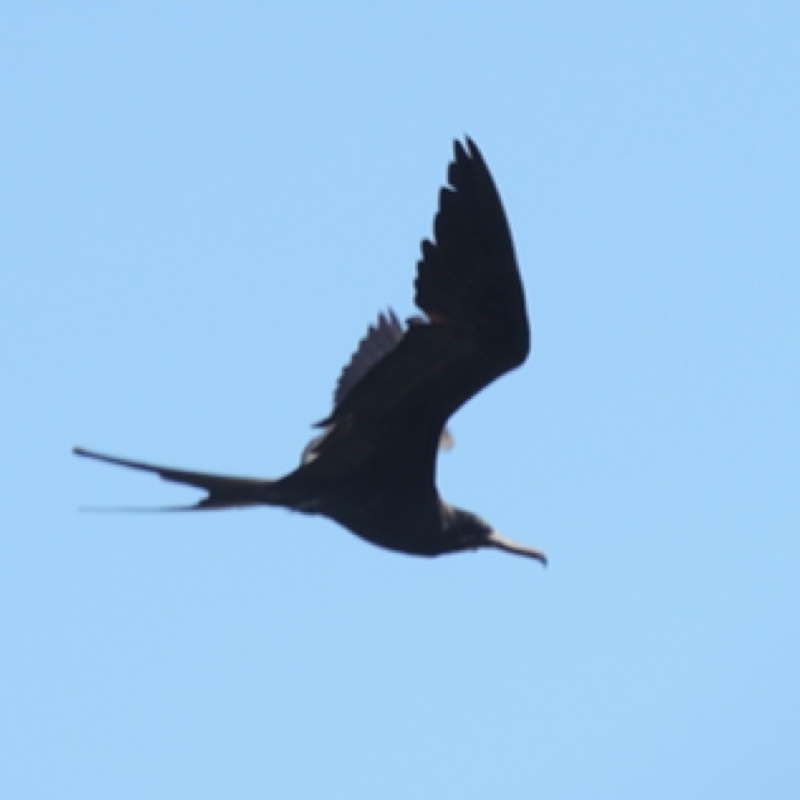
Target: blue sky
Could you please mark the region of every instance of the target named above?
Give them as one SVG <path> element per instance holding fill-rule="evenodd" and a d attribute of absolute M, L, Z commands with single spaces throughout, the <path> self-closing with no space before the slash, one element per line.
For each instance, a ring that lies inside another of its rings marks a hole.
<path fill-rule="evenodd" d="M 0 574 L 0 794 L 5 798 L 671 798 L 800 797 L 800 377 L 800 9 L 790 2 L 620 2 L 364 3 L 12 3 L 0 8 L 0 208 L 2 423 Z M 336 375 L 378 310 L 412 314 L 412 281 L 421 238 L 428 235 L 454 137 L 474 136 L 496 175 L 515 237 L 535 340 L 530 362 L 476 399 L 451 422 L 457 446 L 439 462 L 441 492 L 515 538 L 547 550 L 551 567 L 488 551 L 427 561 L 372 549 L 332 523 L 269 509 L 201 515 L 82 515 L 79 506 L 184 503 L 197 495 L 139 474 L 76 460 L 72 445 L 189 468 L 274 477 L 293 467 L 315 421 L 326 415 Z"/>

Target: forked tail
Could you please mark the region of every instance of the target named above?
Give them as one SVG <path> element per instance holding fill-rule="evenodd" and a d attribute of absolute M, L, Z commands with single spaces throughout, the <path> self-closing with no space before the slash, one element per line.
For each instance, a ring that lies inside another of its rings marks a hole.
<path fill-rule="evenodd" d="M 165 480 L 194 487 L 207 492 L 207 496 L 196 503 L 187 506 L 171 507 L 156 510 L 208 510 L 259 505 L 286 505 L 281 500 L 280 481 L 234 477 L 174 469 L 106 455 L 74 447 L 73 454 L 80 456 L 112 464 L 155 474 Z"/>

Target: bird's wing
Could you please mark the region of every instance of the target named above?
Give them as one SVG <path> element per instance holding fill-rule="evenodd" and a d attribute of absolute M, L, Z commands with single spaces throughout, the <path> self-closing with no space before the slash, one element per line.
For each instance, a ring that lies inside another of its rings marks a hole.
<path fill-rule="evenodd" d="M 341 371 L 334 394 L 334 408 L 340 405 L 355 385 L 385 356 L 389 353 L 402 341 L 406 330 L 392 309 L 379 314 L 376 323 L 370 325 L 365 335 L 360 341 L 350 360 Z M 441 434 L 439 447 L 446 450 L 452 448 L 454 441 L 452 434 L 445 428 Z M 302 461 L 306 461 L 315 449 L 320 440 L 316 438 L 304 449 Z"/>
<path fill-rule="evenodd" d="M 467 146 L 455 143 L 455 157 L 448 170 L 449 186 L 441 190 L 433 241 L 424 240 L 415 283 L 415 301 L 427 319 L 413 318 L 402 339 L 354 374 L 356 380 L 340 395 L 330 416 L 319 424 L 330 429 L 314 448 L 316 456 L 340 442 L 352 450 L 353 434 L 363 433 L 364 450 L 358 449 L 360 460 L 368 450 L 366 439 L 392 447 L 399 456 L 398 446 L 430 458 L 431 476 L 437 443 L 447 418 L 494 379 L 523 363 L 529 351 L 530 339 L 524 296 L 509 228 L 496 186 L 476 145 L 467 138 Z M 359 361 L 360 347 L 353 361 Z M 336 436 L 337 426 L 344 436 Z"/>
<path fill-rule="evenodd" d="M 393 311 L 389 310 L 386 314 L 380 313 L 376 323 L 369 326 L 366 334 L 361 340 L 347 365 L 342 369 L 334 394 L 334 408 L 341 403 L 351 390 L 374 365 L 399 344 L 403 337 L 405 329 Z"/>
<path fill-rule="evenodd" d="M 433 324 L 458 327 L 464 341 L 480 351 L 485 360 L 482 365 L 494 378 L 523 363 L 529 351 L 530 339 L 524 294 L 516 260 L 511 234 L 497 189 L 480 151 L 471 140 L 467 139 L 468 153 L 459 141 L 455 143 L 455 158 L 448 170 L 449 187 L 441 189 L 438 210 L 434 223 L 434 241 L 422 241 L 422 256 L 417 269 L 415 302 Z"/>

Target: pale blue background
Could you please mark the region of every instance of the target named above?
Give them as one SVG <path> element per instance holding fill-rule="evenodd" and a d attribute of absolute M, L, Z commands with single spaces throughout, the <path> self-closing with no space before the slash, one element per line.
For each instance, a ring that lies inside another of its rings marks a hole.
<path fill-rule="evenodd" d="M 0 6 L 0 210 L 2 406 L 0 488 L 0 795 L 4 798 L 649 798 L 799 798 L 800 774 L 800 8 L 796 2 L 431 2 L 19 3 Z M 408 316 L 419 240 L 429 232 L 454 137 L 469 133 L 481 146 L 501 188 L 515 235 L 534 331 L 534 350 L 526 367 L 485 393 L 452 421 L 457 449 L 442 458 L 439 480 L 448 499 L 478 511 L 508 535 L 548 550 L 551 568 L 492 552 L 424 561 L 382 552 L 329 523 L 268 509 L 204 515 L 89 515 L 80 505 L 190 502 L 197 493 L 69 456 L 73 444 L 190 468 L 274 477 L 293 466 L 315 420 L 326 414 L 337 373 L 376 311 L 389 305 Z"/>

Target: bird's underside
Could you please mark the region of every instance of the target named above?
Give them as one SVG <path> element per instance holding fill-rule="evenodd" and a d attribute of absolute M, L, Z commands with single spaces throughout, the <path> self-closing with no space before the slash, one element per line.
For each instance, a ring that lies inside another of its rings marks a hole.
<path fill-rule="evenodd" d="M 298 468 L 278 480 L 240 478 L 167 468 L 75 448 L 77 455 L 155 474 L 168 481 L 188 485 L 206 492 L 206 497 L 183 511 L 271 505 L 328 517 L 375 545 L 405 553 L 430 556 L 488 546 L 547 562 L 541 551 L 509 542 L 478 517 L 442 502 L 435 487 L 436 450 L 449 442 L 446 421 L 463 404 L 502 374 L 522 364 L 528 355 L 530 338 L 523 290 L 508 226 L 496 187 L 477 147 L 467 138 L 465 147 L 457 141 L 448 173 L 449 186 L 441 190 L 432 241 L 424 240 L 415 283 L 415 302 L 422 314 L 403 325 L 392 312 L 380 315 L 342 371 L 336 387 L 332 413 L 319 424 L 321 432 L 305 447 Z"/>

